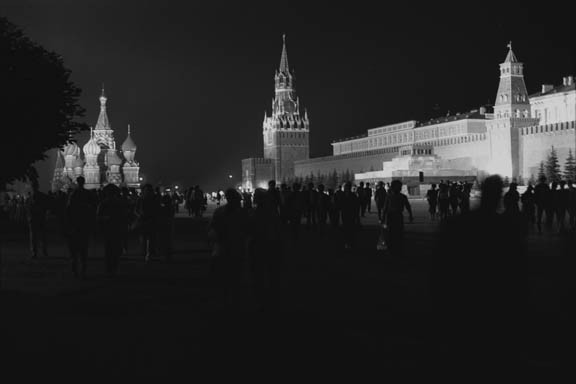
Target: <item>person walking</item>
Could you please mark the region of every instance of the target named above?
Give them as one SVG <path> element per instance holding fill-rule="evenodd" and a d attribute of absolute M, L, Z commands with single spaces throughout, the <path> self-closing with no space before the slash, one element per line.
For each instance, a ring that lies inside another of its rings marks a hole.
<path fill-rule="evenodd" d="M 126 201 L 122 198 L 120 189 L 115 184 L 108 184 L 103 189 L 103 197 L 98 207 L 97 212 L 98 221 L 104 237 L 105 243 L 105 268 L 108 276 L 115 276 L 118 270 L 120 258 L 123 252 L 124 240 L 127 235 L 128 222 L 129 218 L 129 209 Z"/>
<path fill-rule="evenodd" d="M 373 194 L 372 188 L 369 182 L 367 182 L 365 186 L 365 193 L 366 209 L 368 213 L 371 213 L 372 200 Z"/>
<path fill-rule="evenodd" d="M 428 211 L 430 215 L 430 221 L 434 221 L 436 217 L 437 206 L 438 202 L 438 189 L 436 189 L 436 184 L 432 183 L 431 185 L 431 189 L 428 190 L 426 196 L 429 208 Z"/>
<path fill-rule="evenodd" d="M 216 209 L 209 225 L 209 237 L 212 242 L 211 272 L 214 278 L 215 290 L 220 299 L 226 300 L 230 298 L 230 294 L 234 288 L 238 288 L 242 278 L 242 274 L 247 261 L 247 254 L 248 226 L 249 222 L 247 212 L 241 205 L 241 196 L 235 189 L 230 188 L 225 191 L 226 204 Z"/>
<path fill-rule="evenodd" d="M 90 238 L 93 232 L 96 219 L 96 209 L 97 203 L 93 194 L 84 188 L 85 182 L 84 177 L 80 176 L 76 179 L 77 185 L 75 190 L 70 194 L 67 206 L 67 225 L 68 241 L 71 257 L 72 269 L 74 276 L 82 279 L 86 278 L 87 264 L 87 257 Z"/>
<path fill-rule="evenodd" d="M 154 192 L 153 188 L 151 184 L 145 184 L 142 190 L 142 193 L 137 203 L 136 209 L 137 221 L 137 231 L 141 234 L 142 252 L 145 262 L 149 262 L 152 257 L 156 255 L 157 247 L 157 230 L 159 207 L 158 199 Z"/>
<path fill-rule="evenodd" d="M 48 257 L 46 238 L 46 216 L 50 206 L 50 200 L 47 195 L 39 191 L 39 186 L 37 180 L 32 181 L 32 192 L 26 203 L 27 218 L 31 258 L 36 259 L 38 255 L 38 246 L 41 242 L 42 252 L 44 257 Z"/>
<path fill-rule="evenodd" d="M 504 194 L 503 201 L 505 213 L 511 215 L 516 215 L 520 213 L 519 206 L 520 196 L 517 190 L 517 184 L 513 181 L 509 186 L 509 190 Z"/>
<path fill-rule="evenodd" d="M 387 192 L 383 181 L 379 181 L 377 185 L 376 190 L 374 194 L 374 199 L 376 204 L 378 215 L 378 219 L 380 223 L 382 223 L 383 217 L 383 211 L 387 195 Z"/>
<path fill-rule="evenodd" d="M 360 202 L 357 194 L 352 192 L 352 183 L 348 181 L 344 186 L 344 190 L 341 196 L 340 204 L 340 208 L 342 220 L 342 226 L 344 235 L 345 249 L 352 249 L 355 245 L 355 238 L 356 232 L 360 226 Z"/>
<path fill-rule="evenodd" d="M 384 217 L 383 227 L 388 231 L 388 246 L 392 255 L 399 256 L 403 255 L 404 223 L 404 210 L 408 211 L 410 224 L 413 222 L 413 215 L 410 203 L 406 195 L 401 193 L 402 183 L 400 180 L 393 180 L 391 184 L 391 190 L 387 198 L 383 213 Z"/>
<path fill-rule="evenodd" d="M 522 213 L 525 218 L 527 223 L 532 226 L 536 223 L 535 216 L 535 208 L 534 187 L 531 185 L 529 185 L 526 190 L 521 196 L 522 209 Z"/>
<path fill-rule="evenodd" d="M 546 181 L 546 177 L 542 175 L 539 181 L 534 190 L 534 199 L 537 209 L 536 221 L 538 232 L 541 233 L 542 231 L 542 219 L 544 212 L 548 212 L 547 210 L 547 206 L 549 203 L 549 195 L 551 194 L 550 189 Z"/>

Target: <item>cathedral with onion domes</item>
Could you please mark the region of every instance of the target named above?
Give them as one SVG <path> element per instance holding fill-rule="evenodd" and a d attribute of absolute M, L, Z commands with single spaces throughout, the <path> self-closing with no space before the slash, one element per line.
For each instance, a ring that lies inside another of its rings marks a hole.
<path fill-rule="evenodd" d="M 135 161 L 135 154 L 137 147 L 131 136 L 130 125 L 128 125 L 127 136 L 119 149 L 117 149 L 113 131 L 108 118 L 106 110 L 107 98 L 103 88 L 100 98 L 100 113 L 95 128 L 90 129 L 90 139 L 82 148 L 75 142 L 71 142 L 58 152 L 52 184 L 52 191 L 66 190 L 75 184 L 76 178 L 82 175 L 85 179 L 85 189 L 96 189 L 111 183 L 118 186 L 139 189 L 140 185 L 139 174 L 139 163 Z"/>

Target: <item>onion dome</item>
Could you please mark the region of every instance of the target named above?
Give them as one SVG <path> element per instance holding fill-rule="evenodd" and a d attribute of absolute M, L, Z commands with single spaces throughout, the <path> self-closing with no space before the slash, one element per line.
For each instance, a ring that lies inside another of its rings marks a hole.
<path fill-rule="evenodd" d="M 120 166 L 122 163 L 122 161 L 115 150 L 109 149 L 107 152 L 106 157 L 107 155 L 107 162 L 108 166 L 112 166 L 116 165 Z"/>
<path fill-rule="evenodd" d="M 88 156 L 96 156 L 100 153 L 101 149 L 100 147 L 94 139 L 93 137 L 92 128 L 91 129 L 91 136 L 89 141 L 84 145 L 83 150 L 85 155 Z"/>
<path fill-rule="evenodd" d="M 136 144 L 134 142 L 131 137 L 130 132 L 130 125 L 128 125 L 128 133 L 127 137 L 123 143 L 121 147 L 123 152 L 132 151 L 130 152 L 135 152 L 137 148 Z"/>
<path fill-rule="evenodd" d="M 67 144 L 63 151 L 63 155 L 66 156 L 75 156 L 79 155 L 79 148 L 75 142 L 71 142 Z"/>
<path fill-rule="evenodd" d="M 75 158 L 72 164 L 73 168 L 82 168 L 84 166 L 84 162 L 81 158 L 80 156 L 79 156 Z"/>

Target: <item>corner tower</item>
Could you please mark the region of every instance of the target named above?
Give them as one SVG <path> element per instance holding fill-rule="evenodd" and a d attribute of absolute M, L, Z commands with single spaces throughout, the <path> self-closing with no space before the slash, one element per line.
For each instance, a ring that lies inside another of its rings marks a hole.
<path fill-rule="evenodd" d="M 487 171 L 492 174 L 499 174 L 503 177 L 507 177 L 520 181 L 522 166 L 520 128 L 538 124 L 538 120 L 531 118 L 530 105 L 523 74 L 523 64 L 518 61 L 512 49 L 511 41 L 508 45 L 509 50 L 504 62 L 500 64 L 500 79 L 494 107 L 494 119 L 486 121 L 490 152 L 490 163 Z"/>
<path fill-rule="evenodd" d="M 264 158 L 272 160 L 274 178 L 278 183 L 294 177 L 294 161 L 309 159 L 309 123 L 306 110 L 302 116 L 299 100 L 296 95 L 295 78 L 289 67 L 284 34 L 283 39 L 283 45 L 279 68 L 275 74 L 275 96 L 272 102 L 272 112 L 271 116 L 264 115 L 263 128 L 264 150 Z"/>

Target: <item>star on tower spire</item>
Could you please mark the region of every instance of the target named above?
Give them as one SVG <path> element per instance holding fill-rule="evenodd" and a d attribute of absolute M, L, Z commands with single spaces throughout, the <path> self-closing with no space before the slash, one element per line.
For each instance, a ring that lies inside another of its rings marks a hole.
<path fill-rule="evenodd" d="M 286 34 L 283 34 L 283 49 L 282 51 L 279 72 L 287 74 L 289 73 L 289 68 L 287 54 L 285 39 Z"/>
<path fill-rule="evenodd" d="M 507 45 L 507 46 L 509 49 L 509 51 L 505 60 L 505 62 L 511 62 L 515 63 L 518 62 L 518 61 L 512 50 L 512 41 L 510 41 Z"/>

